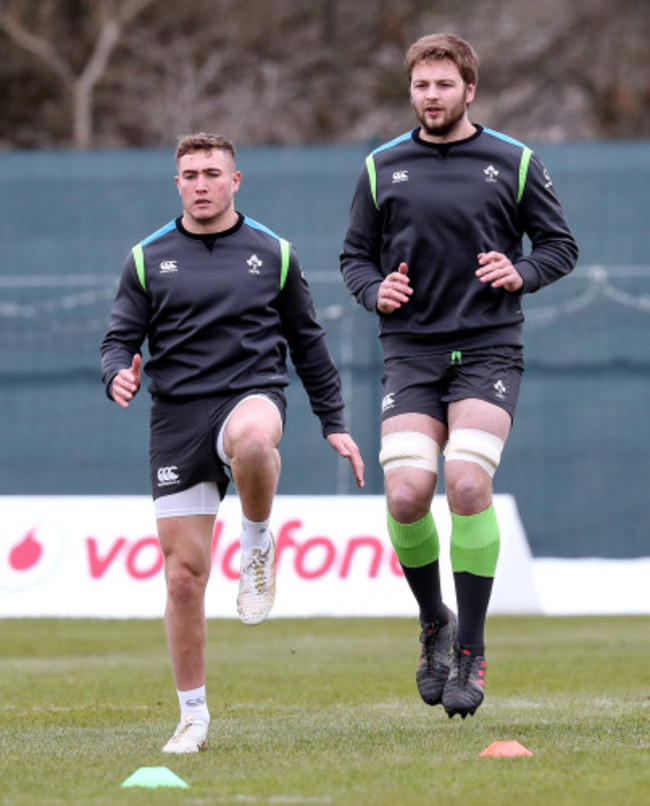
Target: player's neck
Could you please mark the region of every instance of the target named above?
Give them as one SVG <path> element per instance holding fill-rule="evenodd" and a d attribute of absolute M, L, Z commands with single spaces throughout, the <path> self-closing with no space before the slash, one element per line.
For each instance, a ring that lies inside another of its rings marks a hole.
<path fill-rule="evenodd" d="M 181 218 L 182 225 L 187 232 L 196 235 L 217 234 L 232 229 L 237 224 L 239 217 L 237 212 L 233 208 L 225 211 L 220 215 L 204 219 L 197 219 L 190 215 L 185 211 Z"/>
<path fill-rule="evenodd" d="M 471 123 L 467 117 L 464 117 L 457 125 L 447 132 L 440 134 L 431 133 L 421 126 L 419 130 L 419 138 L 425 141 L 436 144 L 448 144 L 468 139 L 476 133 L 477 129 L 475 125 Z"/>

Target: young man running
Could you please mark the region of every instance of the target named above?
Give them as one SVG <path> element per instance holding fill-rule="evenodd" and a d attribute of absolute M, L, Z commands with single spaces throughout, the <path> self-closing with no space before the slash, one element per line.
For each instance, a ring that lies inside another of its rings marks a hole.
<path fill-rule="evenodd" d="M 177 184 L 183 213 L 135 246 L 125 261 L 108 331 L 101 346 L 103 379 L 109 397 L 126 409 L 141 385 L 141 347 L 146 338 L 151 356 L 145 367 L 151 395 L 150 466 L 158 534 L 165 561 L 167 596 L 165 625 L 180 707 L 180 723 L 163 752 L 190 753 L 205 748 L 210 720 L 205 687 L 206 632 L 204 598 L 211 567 L 211 545 L 217 510 L 232 477 L 242 505 L 241 574 L 237 604 L 241 621 L 254 626 L 267 617 L 275 598 L 275 553 L 269 520 L 280 472 L 280 444 L 286 409 L 284 390 L 288 383 L 287 348 L 329 444 L 343 457 L 349 459 L 358 485 L 363 487 L 363 464 L 358 448 L 345 427 L 339 375 L 331 359 L 306 280 L 289 243 L 235 209 L 235 195 L 241 184 L 233 143 L 219 135 L 200 133 L 181 137 L 176 150 Z"/>
<path fill-rule="evenodd" d="M 478 64 L 472 45 L 448 33 L 419 38 L 406 53 L 411 102 L 419 126 L 370 153 L 356 185 L 340 266 L 349 291 L 364 308 L 379 315 L 384 362 L 381 461 L 384 471 L 390 538 L 419 608 L 421 653 L 415 679 L 422 699 L 430 705 L 442 704 L 449 716 L 473 714 L 483 701 L 486 668 L 484 627 L 499 550 L 499 529 L 492 502 L 492 480 L 511 428 L 523 370 L 522 341 L 522 294 L 534 292 L 572 271 L 579 254 L 547 171 L 538 156 L 523 144 L 469 121 L 468 110 L 476 92 Z M 458 617 L 442 602 L 439 569 L 439 542 L 431 511 L 441 451 L 444 455 L 444 480 L 452 520 L 451 549 Z M 524 255 L 523 235 L 530 238 L 532 250 Z"/>

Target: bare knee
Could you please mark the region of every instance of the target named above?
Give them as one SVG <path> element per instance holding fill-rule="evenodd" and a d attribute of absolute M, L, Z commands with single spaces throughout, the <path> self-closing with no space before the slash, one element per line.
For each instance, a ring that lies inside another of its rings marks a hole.
<path fill-rule="evenodd" d="M 488 474 L 479 467 L 468 463 L 454 463 L 458 466 L 453 470 L 446 469 L 445 479 L 448 499 L 451 510 L 457 514 L 464 515 L 476 514 L 485 510 L 490 505 L 492 496 L 492 482 Z"/>
<path fill-rule="evenodd" d="M 171 558 L 166 559 L 166 578 L 168 598 L 176 604 L 181 604 L 193 602 L 197 596 L 203 596 L 207 582 L 207 573 Z"/>
<path fill-rule="evenodd" d="M 164 567 L 168 601 L 180 605 L 191 602 L 203 597 L 211 569 L 212 557 L 211 550 L 215 516 L 202 514 L 161 518 L 157 520 L 158 535 L 164 558 Z"/>
<path fill-rule="evenodd" d="M 392 517 L 399 523 L 412 523 L 419 520 L 426 515 L 430 508 L 435 486 L 435 475 L 419 470 L 415 476 L 394 471 L 386 474 L 386 493 L 388 509 Z M 423 473 L 427 475 L 426 479 L 421 478 Z"/>
<path fill-rule="evenodd" d="M 267 463 L 270 459 L 274 459 L 276 452 L 275 442 L 267 432 L 261 427 L 251 426 L 237 438 L 233 446 L 232 462 L 247 467 L 258 467 Z"/>

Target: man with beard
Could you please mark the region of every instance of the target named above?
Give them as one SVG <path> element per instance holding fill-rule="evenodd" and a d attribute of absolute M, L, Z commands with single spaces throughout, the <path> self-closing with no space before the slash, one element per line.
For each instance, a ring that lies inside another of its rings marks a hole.
<path fill-rule="evenodd" d="M 419 38 L 408 50 L 406 62 L 411 102 L 420 126 L 371 152 L 358 179 L 341 257 L 341 270 L 348 289 L 361 305 L 379 316 L 384 363 L 380 462 L 384 469 L 388 533 L 419 608 L 421 653 L 415 678 L 421 696 L 428 705 L 442 704 L 449 716 L 473 714 L 484 699 L 485 676 L 485 621 L 499 554 L 499 528 L 492 503 L 492 481 L 512 425 L 523 369 L 522 343 L 522 297 L 573 271 L 579 252 L 540 157 L 520 142 L 471 122 L 467 111 L 476 93 L 478 62 L 472 45 L 448 33 Z M 439 568 L 439 541 L 431 510 L 441 452 L 444 452 L 444 482 L 452 521 L 451 553 L 458 617 L 442 601 Z M 523 236 L 530 238 L 532 249 L 524 255 Z"/>

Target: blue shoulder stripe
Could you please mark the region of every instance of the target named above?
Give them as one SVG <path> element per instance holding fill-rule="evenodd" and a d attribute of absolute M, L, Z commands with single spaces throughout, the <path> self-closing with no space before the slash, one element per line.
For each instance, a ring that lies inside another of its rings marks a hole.
<path fill-rule="evenodd" d="M 144 246 L 156 240 L 175 228 L 175 220 L 172 220 L 156 231 L 144 239 L 139 245 Z"/>
<path fill-rule="evenodd" d="M 373 155 L 393 147 L 411 138 L 413 132 L 409 131 L 380 146 L 371 152 Z"/>
<path fill-rule="evenodd" d="M 270 236 L 279 241 L 281 240 L 279 236 L 274 232 L 264 225 L 245 215 L 243 215 L 244 223 L 245 223 L 253 228 L 263 232 Z"/>
<path fill-rule="evenodd" d="M 504 141 L 523 149 L 526 148 L 525 144 L 507 135 L 497 131 L 488 128 L 484 128 L 483 132 L 496 138 Z"/>

